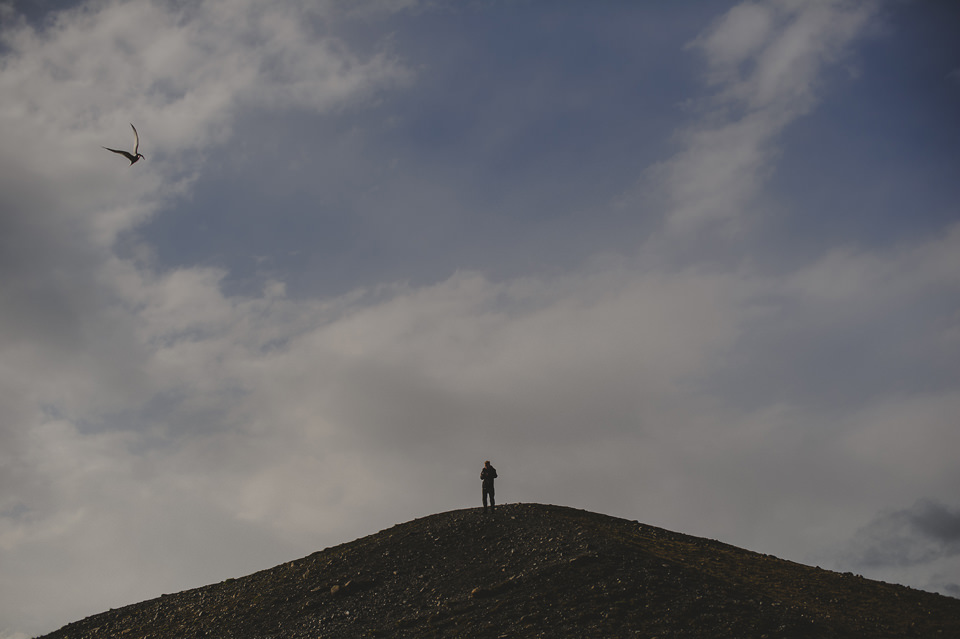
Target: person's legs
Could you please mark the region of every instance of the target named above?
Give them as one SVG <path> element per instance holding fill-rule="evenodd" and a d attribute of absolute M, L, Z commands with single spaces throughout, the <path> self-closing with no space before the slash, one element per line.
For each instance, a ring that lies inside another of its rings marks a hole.
<path fill-rule="evenodd" d="M 490 502 L 491 506 L 491 510 L 495 510 L 495 492 L 493 487 L 491 487 L 489 491 Z"/>
<path fill-rule="evenodd" d="M 485 486 L 482 491 L 482 495 L 483 507 L 485 512 L 487 511 L 488 503 L 488 490 Z"/>

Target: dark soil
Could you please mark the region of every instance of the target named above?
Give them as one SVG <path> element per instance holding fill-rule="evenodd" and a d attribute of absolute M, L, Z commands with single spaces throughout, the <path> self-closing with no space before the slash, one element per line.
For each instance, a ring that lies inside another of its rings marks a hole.
<path fill-rule="evenodd" d="M 814 568 L 630 521 L 565 507 L 512 503 L 486 516 L 480 508 L 447 512 L 418 519 L 259 573 L 113 610 L 68 625 L 45 638 L 172 638 L 465 637 L 488 638 L 553 637 L 830 638 L 835 637 L 916 638 L 960 638 L 960 600 L 940 595 Z"/>

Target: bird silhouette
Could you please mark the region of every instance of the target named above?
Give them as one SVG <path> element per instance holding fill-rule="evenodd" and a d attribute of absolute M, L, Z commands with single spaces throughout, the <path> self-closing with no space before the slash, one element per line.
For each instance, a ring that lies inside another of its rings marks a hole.
<path fill-rule="evenodd" d="M 139 160 L 146 157 L 138 152 L 139 144 L 139 136 L 135 127 L 134 127 L 132 123 L 130 125 L 133 130 L 135 137 L 135 146 L 132 154 L 126 151 L 105 147 L 101 147 L 107 150 L 124 156 L 129 160 L 131 166 Z"/>

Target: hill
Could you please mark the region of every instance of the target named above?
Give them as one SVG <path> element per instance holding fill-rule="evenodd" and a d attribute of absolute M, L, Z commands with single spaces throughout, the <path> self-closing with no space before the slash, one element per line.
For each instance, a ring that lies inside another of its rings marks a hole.
<path fill-rule="evenodd" d="M 793 563 L 710 540 L 679 534 L 631 521 L 570 508 L 533 504 L 510 504 L 487 516 L 479 508 L 453 511 L 425 517 L 241 578 L 154 599 L 86 618 L 45 636 L 49 639 L 236 637 L 240 638 L 395 637 L 750 637 L 787 638 L 876 637 L 960 637 L 960 600 Z"/>

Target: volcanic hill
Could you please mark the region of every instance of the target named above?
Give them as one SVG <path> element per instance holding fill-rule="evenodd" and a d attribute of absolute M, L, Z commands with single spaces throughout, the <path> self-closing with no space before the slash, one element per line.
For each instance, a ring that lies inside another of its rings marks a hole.
<path fill-rule="evenodd" d="M 247 576 L 105 612 L 65 626 L 45 638 L 214 638 L 507 637 L 661 637 L 708 638 L 960 637 L 960 600 L 807 566 L 630 521 L 571 508 L 534 504 L 509 504 L 486 516 L 479 507 L 432 515 Z"/>

